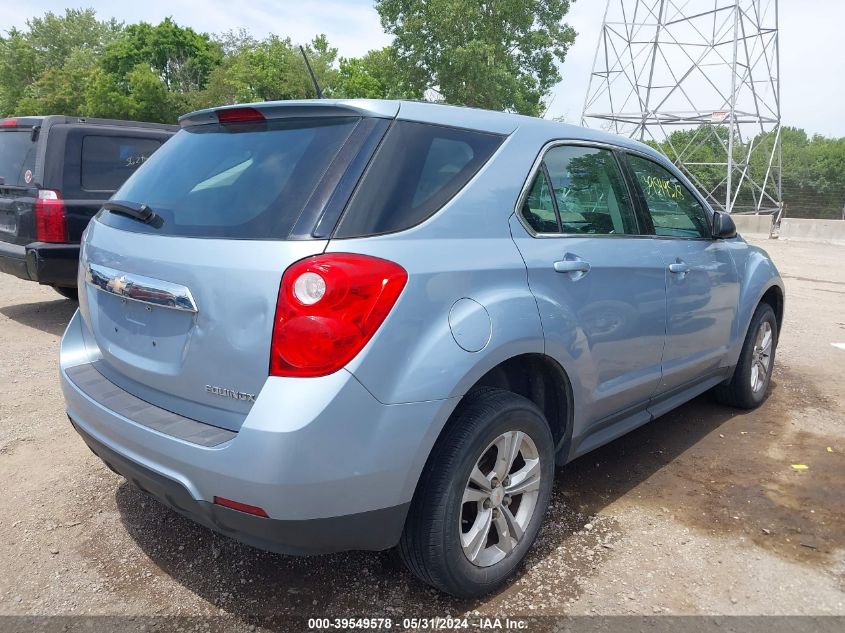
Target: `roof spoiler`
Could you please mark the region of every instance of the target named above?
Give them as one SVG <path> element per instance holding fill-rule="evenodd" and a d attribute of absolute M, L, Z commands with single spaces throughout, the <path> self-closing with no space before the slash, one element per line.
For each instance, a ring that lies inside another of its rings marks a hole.
<path fill-rule="evenodd" d="M 336 100 L 323 99 L 319 100 L 283 101 L 242 104 L 202 110 L 183 115 L 179 119 L 179 123 L 182 128 L 198 125 L 215 124 L 220 121 L 219 113 L 231 110 L 249 110 L 259 113 L 267 120 L 283 118 L 308 118 L 358 116 L 362 117 L 395 118 L 399 110 L 399 102 L 361 99 L 347 100 Z"/>

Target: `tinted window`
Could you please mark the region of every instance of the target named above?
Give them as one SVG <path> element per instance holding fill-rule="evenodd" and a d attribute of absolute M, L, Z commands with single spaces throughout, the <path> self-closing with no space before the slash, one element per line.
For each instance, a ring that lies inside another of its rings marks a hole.
<path fill-rule="evenodd" d="M 551 182 L 552 189 L 560 217 L 562 232 L 568 234 L 599 234 L 603 235 L 636 234 L 638 230 L 634 209 L 615 157 L 611 151 L 591 147 L 569 146 L 561 146 L 550 149 L 544 159 Z"/>
<path fill-rule="evenodd" d="M 540 170 L 522 206 L 522 215 L 533 230 L 539 233 L 559 233 L 559 226 L 547 179 L 544 170 Z"/>
<path fill-rule="evenodd" d="M 282 239 L 286 237 L 327 168 L 359 119 L 355 117 L 271 120 L 263 123 L 230 125 L 212 124 L 183 129 L 162 146 L 125 184 L 115 195 L 115 199 L 147 204 L 164 219 L 163 225 L 158 229 L 111 213 L 104 214 L 104 221 L 128 230 L 156 232 L 162 234 L 201 237 L 227 237 L 245 239 Z"/>
<path fill-rule="evenodd" d="M 152 154 L 161 144 L 160 140 L 125 137 L 88 135 L 83 138 L 81 161 L 81 180 L 82 188 L 89 191 L 116 191 Z"/>
<path fill-rule="evenodd" d="M 708 215 L 696 198 L 670 171 L 650 160 L 629 154 L 629 163 L 645 197 L 654 226 L 655 234 L 661 236 L 696 238 L 709 238 Z"/>
<path fill-rule="evenodd" d="M 419 224 L 440 208 L 462 188 L 489 158 L 502 141 L 501 136 L 435 125 L 398 121 L 392 125 L 343 216 L 335 237 L 352 237 L 400 231 Z"/>
<path fill-rule="evenodd" d="M 26 185 L 25 175 L 28 169 L 30 173 L 34 168 L 36 143 L 31 140 L 31 130 L 6 130 L 0 131 L 0 178 L 6 185 L 17 186 L 22 186 Z"/>

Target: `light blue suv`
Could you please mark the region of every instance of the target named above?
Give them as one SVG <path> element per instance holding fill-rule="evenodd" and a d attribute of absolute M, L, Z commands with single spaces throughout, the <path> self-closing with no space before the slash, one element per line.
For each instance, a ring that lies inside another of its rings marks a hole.
<path fill-rule="evenodd" d="M 715 212 L 664 156 L 632 140 L 544 120 L 471 109 L 394 101 L 321 101 L 263 103 L 201 111 L 181 117 L 181 130 L 132 176 L 90 224 L 82 244 L 79 284 L 80 305 L 61 344 L 61 378 L 70 420 L 92 450 L 117 472 L 177 511 L 221 533 L 268 550 L 297 554 L 396 547 L 414 574 L 452 595 L 477 596 L 502 586 L 535 540 L 550 496 L 555 468 L 711 389 L 726 403 L 748 408 L 761 404 L 768 389 L 784 307 L 784 285 L 767 254 L 738 238 L 731 217 Z"/>

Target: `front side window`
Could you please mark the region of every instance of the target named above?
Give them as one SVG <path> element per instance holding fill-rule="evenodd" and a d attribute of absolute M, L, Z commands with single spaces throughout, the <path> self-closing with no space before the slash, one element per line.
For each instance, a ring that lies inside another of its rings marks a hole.
<path fill-rule="evenodd" d="M 161 145 L 160 140 L 127 137 L 87 135 L 83 139 L 81 161 L 81 180 L 82 188 L 88 191 L 116 191 Z"/>
<path fill-rule="evenodd" d="M 708 216 L 705 210 L 689 189 L 683 184 L 667 169 L 648 159 L 630 154 L 628 160 L 638 184 L 643 192 L 654 227 L 655 234 L 659 236 L 690 238 L 709 238 Z"/>
<path fill-rule="evenodd" d="M 557 146 L 548 151 L 543 161 L 550 180 L 551 196 L 559 215 L 561 232 L 565 234 L 604 235 L 626 235 L 639 234 L 635 212 L 618 164 L 612 152 L 605 149 L 583 146 Z"/>

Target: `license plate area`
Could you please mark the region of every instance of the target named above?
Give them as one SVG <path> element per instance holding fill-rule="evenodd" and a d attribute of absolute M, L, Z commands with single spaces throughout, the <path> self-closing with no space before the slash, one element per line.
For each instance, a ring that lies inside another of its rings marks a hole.
<path fill-rule="evenodd" d="M 0 211 L 0 231 L 12 234 L 17 234 L 17 218 L 16 214 L 8 212 Z"/>
<path fill-rule="evenodd" d="M 170 374 L 179 373 L 193 328 L 194 314 L 152 305 L 91 289 L 97 303 L 98 310 L 94 311 L 97 320 L 96 335 L 101 351 L 119 364 L 142 371 Z"/>

